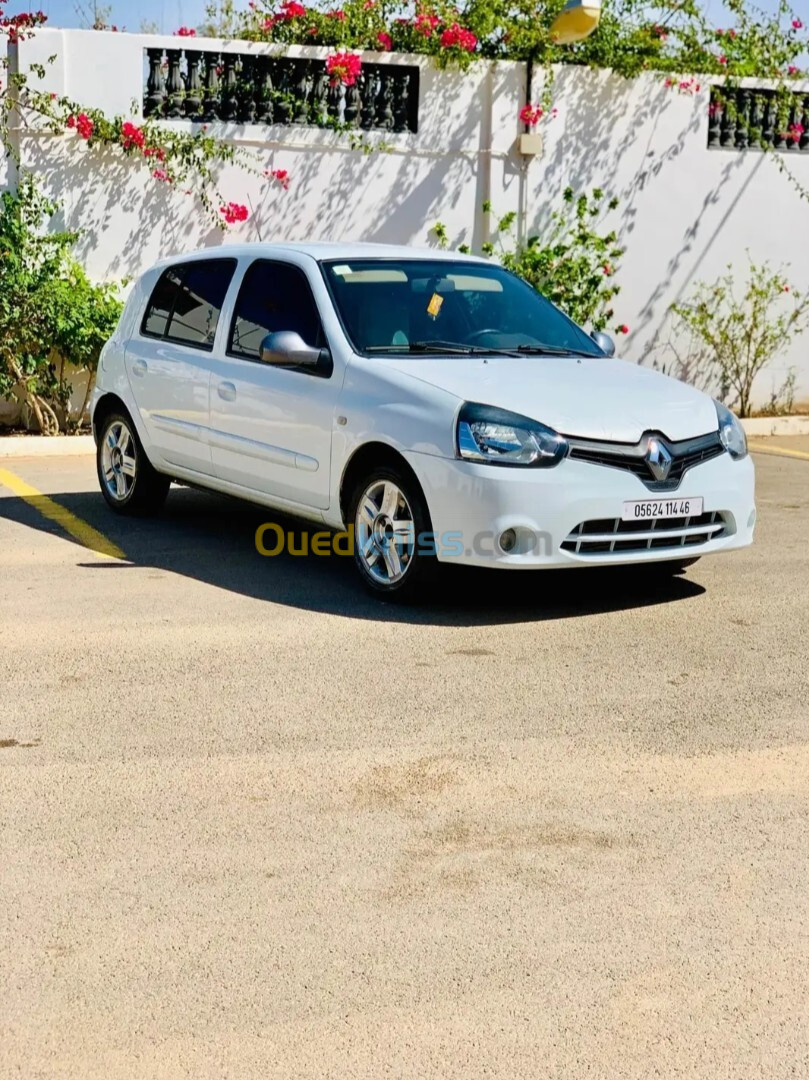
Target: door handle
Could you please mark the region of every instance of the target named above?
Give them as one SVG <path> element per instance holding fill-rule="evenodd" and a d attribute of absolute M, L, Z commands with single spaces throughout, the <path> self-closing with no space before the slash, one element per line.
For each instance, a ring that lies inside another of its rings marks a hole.
<path fill-rule="evenodd" d="M 141 377 L 147 373 L 147 364 L 143 359 L 138 359 L 133 362 L 132 367 L 133 375 Z"/>
<path fill-rule="evenodd" d="M 234 401 L 237 395 L 235 385 L 230 382 L 221 382 L 217 388 L 220 398 L 226 401 Z"/>

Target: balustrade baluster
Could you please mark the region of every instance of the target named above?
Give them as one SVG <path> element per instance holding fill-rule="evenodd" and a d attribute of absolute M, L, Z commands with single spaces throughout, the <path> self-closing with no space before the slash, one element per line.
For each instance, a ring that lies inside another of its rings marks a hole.
<path fill-rule="evenodd" d="M 220 54 L 213 52 L 205 52 L 204 90 L 203 97 L 203 112 L 202 119 L 206 122 L 213 122 L 219 118 L 219 103 L 220 87 L 219 78 Z"/>
<path fill-rule="evenodd" d="M 185 115 L 191 119 L 197 119 L 202 109 L 202 85 L 199 70 L 202 55 L 198 52 L 186 51 L 187 69 L 186 95 L 184 105 Z"/>
<path fill-rule="evenodd" d="M 168 64 L 168 70 L 166 82 L 167 106 L 167 116 L 172 119 L 181 118 L 183 109 L 184 93 L 183 83 L 180 71 L 181 49 L 168 49 L 166 53 Z"/>
<path fill-rule="evenodd" d="M 232 122 L 237 119 L 239 104 L 237 89 L 236 66 L 238 55 L 233 53 L 225 53 L 223 57 L 223 69 L 221 119 L 227 122 Z"/>
<path fill-rule="evenodd" d="M 163 48 L 150 48 L 146 50 L 149 68 L 146 87 L 147 91 L 144 102 L 144 116 L 160 115 L 163 110 L 165 99 L 165 89 L 162 71 Z"/>
<path fill-rule="evenodd" d="M 272 124 L 274 115 L 273 88 L 272 65 L 269 57 L 259 57 L 257 63 L 257 73 L 256 77 L 257 89 L 256 95 L 257 99 L 257 120 L 262 123 Z"/>

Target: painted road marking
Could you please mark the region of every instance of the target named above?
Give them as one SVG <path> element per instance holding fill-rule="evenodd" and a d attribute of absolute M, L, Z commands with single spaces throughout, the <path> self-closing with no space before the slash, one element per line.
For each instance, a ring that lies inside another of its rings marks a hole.
<path fill-rule="evenodd" d="M 0 468 L 0 482 L 45 517 L 58 525 L 78 542 L 104 558 L 126 560 L 126 555 L 121 549 L 96 529 L 10 471 Z"/>
<path fill-rule="evenodd" d="M 749 442 L 748 447 L 751 451 L 780 456 L 787 456 L 805 460 L 809 460 L 809 452 L 793 450 L 775 446 L 771 447 L 765 444 Z"/>

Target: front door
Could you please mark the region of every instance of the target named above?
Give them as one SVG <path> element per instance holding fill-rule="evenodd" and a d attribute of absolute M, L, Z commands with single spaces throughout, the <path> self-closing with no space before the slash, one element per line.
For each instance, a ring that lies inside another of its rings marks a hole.
<path fill-rule="evenodd" d="M 338 373 L 268 365 L 259 359 L 260 343 L 268 333 L 285 330 L 297 332 L 309 345 L 323 347 L 326 343 L 316 303 L 305 272 L 293 264 L 259 259 L 248 268 L 239 292 L 222 359 L 214 359 L 210 391 L 211 399 L 210 442 L 215 476 L 241 487 L 313 508 L 326 509 L 329 503 L 332 427 L 339 380 Z"/>

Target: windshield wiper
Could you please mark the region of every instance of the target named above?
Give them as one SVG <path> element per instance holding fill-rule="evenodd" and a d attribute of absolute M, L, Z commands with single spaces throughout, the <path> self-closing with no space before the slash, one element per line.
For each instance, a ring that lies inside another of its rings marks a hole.
<path fill-rule="evenodd" d="M 532 345 L 522 344 L 515 348 L 516 352 L 522 354 L 571 356 L 578 355 L 591 355 L 567 348 L 541 344 L 537 345 Z"/>
<path fill-rule="evenodd" d="M 489 356 L 504 355 L 515 355 L 514 349 L 501 349 L 471 345 L 455 342 L 436 341 L 431 340 L 400 345 L 381 345 L 369 346 L 364 350 L 369 353 L 375 353 L 379 352 L 388 353 L 453 354 Z"/>

